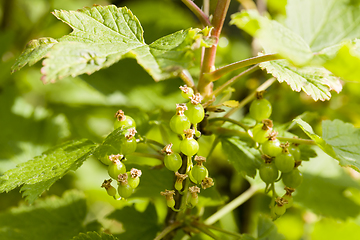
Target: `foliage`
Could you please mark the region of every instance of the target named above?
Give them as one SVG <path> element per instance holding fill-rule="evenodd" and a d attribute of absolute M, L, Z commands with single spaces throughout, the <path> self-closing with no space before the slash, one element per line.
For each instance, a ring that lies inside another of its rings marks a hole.
<path fill-rule="evenodd" d="M 118 7 L 105 0 L 59 1 L 35 1 L 17 0 L 1 2 L 1 35 L 0 102 L 2 130 L 0 134 L 0 190 L 2 201 L 0 208 L 0 239 L 53 239 L 125 239 L 319 239 L 331 237 L 357 239 L 359 228 L 360 160 L 359 64 L 359 2 L 344 0 L 316 1 L 308 0 L 266 1 L 264 10 L 260 1 L 220 1 L 162 0 L 122 1 Z M 287 152 L 290 148 L 301 153 L 286 159 L 293 167 L 289 174 L 295 172 L 301 184 L 295 190 L 284 186 L 282 173 L 275 181 L 263 182 L 258 173 L 260 169 L 270 169 L 277 174 L 281 165 L 277 152 Z M 266 114 L 270 119 L 253 119 L 249 111 L 250 102 L 255 99 L 267 98 L 271 104 Z M 180 153 L 182 165 L 176 174 L 164 165 L 164 155 L 173 152 Z M 192 127 L 179 134 L 172 131 L 177 123 L 168 124 L 175 114 Z M 122 121 L 122 112 L 136 121 L 136 128 L 117 123 L 114 130 L 114 121 Z M 196 93 L 187 100 L 184 84 Z M 292 208 L 287 200 L 293 197 L 294 203 Z M 286 214 L 273 210 L 286 208 Z"/>

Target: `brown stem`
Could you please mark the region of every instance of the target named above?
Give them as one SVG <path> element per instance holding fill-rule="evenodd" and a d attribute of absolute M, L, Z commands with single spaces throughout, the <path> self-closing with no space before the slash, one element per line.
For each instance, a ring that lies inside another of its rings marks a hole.
<path fill-rule="evenodd" d="M 204 73 L 208 73 L 213 70 L 215 62 L 216 53 L 218 40 L 221 32 L 230 2 L 230 0 L 218 0 L 217 4 L 213 18 L 213 24 L 214 28 L 211 33 L 211 36 L 215 39 L 215 43 L 212 47 L 205 50 L 202 67 L 201 68 L 201 72 L 198 84 L 198 89 L 202 96 L 206 98 L 211 96 L 213 88 L 213 83 L 204 78 Z"/>
<path fill-rule="evenodd" d="M 182 0 L 182 1 L 197 17 L 204 26 L 211 26 L 211 24 L 207 15 L 191 0 Z"/>

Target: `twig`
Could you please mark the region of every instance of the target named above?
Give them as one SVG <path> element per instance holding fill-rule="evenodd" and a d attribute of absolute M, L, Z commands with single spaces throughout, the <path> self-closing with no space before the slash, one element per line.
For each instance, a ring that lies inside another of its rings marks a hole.
<path fill-rule="evenodd" d="M 211 24 L 208 17 L 193 1 L 189 0 L 182 0 L 182 1 L 197 17 L 204 26 L 211 26 Z"/>

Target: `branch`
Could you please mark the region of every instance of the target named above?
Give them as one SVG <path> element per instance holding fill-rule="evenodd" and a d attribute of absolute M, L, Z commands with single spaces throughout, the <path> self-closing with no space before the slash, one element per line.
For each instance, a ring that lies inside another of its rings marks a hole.
<path fill-rule="evenodd" d="M 204 26 L 211 26 L 211 24 L 207 15 L 191 0 L 182 0 L 182 1 L 197 17 Z"/>
<path fill-rule="evenodd" d="M 242 123 L 236 120 L 230 118 L 222 117 L 218 117 L 214 118 L 209 118 L 208 120 L 209 124 L 210 122 L 219 121 L 227 121 L 239 126 L 245 130 L 248 130 L 249 128 L 249 127 Z"/>
<path fill-rule="evenodd" d="M 230 64 L 223 67 L 217 69 L 217 70 L 207 73 L 204 74 L 204 78 L 208 81 L 215 81 L 220 78 L 224 75 L 235 70 L 248 66 L 259 63 L 269 61 L 276 60 L 282 58 L 277 54 L 265 54 L 267 55 L 258 56 L 250 58 Z"/>
<path fill-rule="evenodd" d="M 234 84 L 235 83 L 242 77 L 252 73 L 258 70 L 258 63 L 250 68 L 242 72 L 236 76 L 232 78 L 226 82 L 222 85 L 217 88 L 213 93 L 213 96 L 217 96 L 227 88 Z"/>
<path fill-rule="evenodd" d="M 174 222 L 174 223 L 166 227 L 159 235 L 154 238 L 154 240 L 159 240 L 166 236 L 167 234 L 180 227 L 183 224 L 180 222 Z"/>
<path fill-rule="evenodd" d="M 223 217 L 223 216 L 232 211 L 241 205 L 253 196 L 259 189 L 257 186 L 251 186 L 251 187 L 236 198 L 222 208 L 214 214 L 212 215 L 204 221 L 205 224 L 210 225 L 214 224 L 216 222 Z"/>
<path fill-rule="evenodd" d="M 200 76 L 198 84 L 198 89 L 201 94 L 205 97 L 209 97 L 212 93 L 213 85 L 211 81 L 207 81 L 204 77 L 204 73 L 208 73 L 214 68 L 216 52 L 217 48 L 217 44 L 223 25 L 228 9 L 231 0 L 218 0 L 217 4 L 213 18 L 213 24 L 214 28 L 211 32 L 211 36 L 216 39 L 216 43 L 210 48 L 206 48 L 202 64 Z"/>

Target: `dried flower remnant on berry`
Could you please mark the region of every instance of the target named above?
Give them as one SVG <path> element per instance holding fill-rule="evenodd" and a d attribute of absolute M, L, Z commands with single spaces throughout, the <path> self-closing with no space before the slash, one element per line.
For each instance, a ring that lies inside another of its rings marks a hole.
<path fill-rule="evenodd" d="M 125 138 L 130 139 L 132 139 L 135 135 L 137 132 L 135 128 L 130 128 L 127 130 L 127 134 L 125 134 Z"/>
<path fill-rule="evenodd" d="M 200 193 L 200 188 L 196 186 L 191 186 L 193 187 L 189 187 L 189 190 L 192 195 L 192 198 L 196 198 L 198 197 L 198 193 Z"/>
<path fill-rule="evenodd" d="M 130 171 L 131 178 L 136 178 L 141 176 L 142 175 L 142 171 L 138 169 L 134 168 L 133 167 Z"/>
<path fill-rule="evenodd" d="M 161 150 L 161 152 L 166 154 L 169 155 L 173 153 L 172 148 L 173 144 L 171 143 L 167 145 Z"/>
<path fill-rule="evenodd" d="M 192 139 L 194 134 L 195 134 L 195 130 L 191 129 L 186 129 L 188 130 L 184 130 L 185 136 L 187 139 Z"/>
<path fill-rule="evenodd" d="M 101 186 L 103 188 L 108 189 L 112 187 L 111 185 L 112 179 L 107 179 L 109 180 L 104 180 L 104 181 Z"/>
<path fill-rule="evenodd" d="M 273 128 L 273 124 L 272 120 L 268 119 L 263 119 L 265 120 L 262 120 L 263 125 L 262 128 L 264 130 L 271 130 Z"/>
<path fill-rule="evenodd" d="M 193 92 L 192 88 L 191 88 L 186 85 L 182 86 L 179 87 L 183 93 L 188 94 L 192 92 Z"/>
<path fill-rule="evenodd" d="M 197 156 L 199 155 L 195 156 L 194 160 L 197 162 L 197 165 L 202 166 L 205 161 L 206 163 L 206 158 L 202 156 Z"/>
<path fill-rule="evenodd" d="M 189 176 L 186 174 L 180 174 L 179 172 L 175 172 L 175 175 L 177 178 L 176 182 L 180 183 L 184 182 L 182 181 L 184 180 Z"/>
<path fill-rule="evenodd" d="M 275 201 L 278 206 L 282 206 L 288 203 L 289 202 L 285 199 L 281 197 L 278 197 Z"/>
<path fill-rule="evenodd" d="M 115 117 L 116 117 L 118 121 L 125 121 L 126 118 L 124 112 L 122 110 L 118 110 L 115 114 L 114 118 Z"/>
<path fill-rule="evenodd" d="M 186 105 L 187 104 L 181 103 L 180 104 L 176 104 L 176 115 L 183 116 L 184 116 L 184 111 L 186 111 L 188 109 Z"/>
<path fill-rule="evenodd" d="M 194 105 L 200 104 L 203 99 L 203 98 L 200 93 L 197 93 L 193 95 L 190 99 L 191 103 Z"/>
<path fill-rule="evenodd" d="M 209 177 L 205 177 L 202 181 L 201 183 L 201 187 L 204 189 L 212 187 L 214 184 L 213 179 Z"/>
<path fill-rule="evenodd" d="M 166 200 L 172 200 L 174 195 L 175 195 L 175 191 L 173 190 L 165 190 L 165 191 L 160 193 L 161 195 L 166 197 Z"/>
<path fill-rule="evenodd" d="M 285 195 L 291 196 L 292 194 L 295 190 L 294 188 L 286 187 L 284 188 L 286 192 Z"/>
<path fill-rule="evenodd" d="M 118 155 L 109 155 L 110 162 L 111 160 L 113 163 L 120 162 L 123 158 L 124 156 L 120 154 L 116 154 Z"/>
<path fill-rule="evenodd" d="M 121 185 L 125 185 L 128 184 L 128 177 L 127 173 L 123 173 L 125 174 L 119 174 L 118 177 L 118 181 Z"/>

